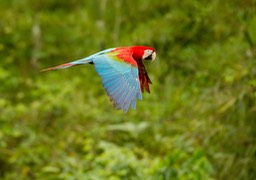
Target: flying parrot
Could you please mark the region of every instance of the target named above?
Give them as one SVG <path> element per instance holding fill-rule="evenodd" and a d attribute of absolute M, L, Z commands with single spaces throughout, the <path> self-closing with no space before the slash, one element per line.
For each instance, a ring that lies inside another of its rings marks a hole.
<path fill-rule="evenodd" d="M 102 83 L 115 108 L 118 109 L 122 109 L 126 113 L 131 105 L 134 110 L 136 107 L 136 99 L 142 99 L 142 92 L 144 92 L 144 88 L 150 94 L 149 83 L 152 84 L 142 60 L 149 60 L 154 61 L 156 57 L 156 53 L 154 48 L 145 46 L 129 46 L 127 47 L 119 47 L 107 49 L 84 58 L 71 62 L 57 66 L 41 70 L 41 71 L 45 71 L 61 69 L 68 68 L 72 66 L 86 64 L 94 64 L 96 71 L 100 76 L 102 80 Z"/>

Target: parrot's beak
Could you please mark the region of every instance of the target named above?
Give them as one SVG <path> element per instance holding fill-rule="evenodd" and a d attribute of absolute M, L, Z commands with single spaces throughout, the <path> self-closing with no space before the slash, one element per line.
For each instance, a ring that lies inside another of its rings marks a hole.
<path fill-rule="evenodd" d="M 155 60 L 156 56 L 156 52 L 153 52 L 152 54 L 152 58 L 151 62 L 153 62 Z"/>

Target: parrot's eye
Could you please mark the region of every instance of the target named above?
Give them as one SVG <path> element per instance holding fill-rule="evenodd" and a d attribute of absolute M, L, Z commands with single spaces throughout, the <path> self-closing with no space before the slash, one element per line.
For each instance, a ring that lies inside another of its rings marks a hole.
<path fill-rule="evenodd" d="M 145 60 L 150 60 L 154 61 L 156 57 L 156 55 L 155 51 L 151 50 L 146 50 L 145 49 L 144 54 L 142 58 Z"/>

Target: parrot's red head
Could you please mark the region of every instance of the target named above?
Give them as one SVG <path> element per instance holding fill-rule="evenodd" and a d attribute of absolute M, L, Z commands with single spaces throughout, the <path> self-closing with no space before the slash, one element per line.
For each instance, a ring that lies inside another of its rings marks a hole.
<path fill-rule="evenodd" d="M 134 46 L 133 48 L 132 46 L 133 54 L 134 55 L 132 55 L 135 60 L 149 60 L 154 61 L 156 57 L 156 53 L 154 48 L 145 46 Z"/>

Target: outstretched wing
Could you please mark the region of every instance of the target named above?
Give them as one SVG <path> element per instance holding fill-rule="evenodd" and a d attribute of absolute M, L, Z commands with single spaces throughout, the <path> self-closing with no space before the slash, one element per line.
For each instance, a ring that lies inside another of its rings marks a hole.
<path fill-rule="evenodd" d="M 130 58 L 129 61 L 134 61 L 134 64 L 127 63 L 123 60 L 119 58 L 113 53 L 105 54 L 95 56 L 92 60 L 95 66 L 97 73 L 101 76 L 103 85 L 107 93 L 114 105 L 118 109 L 122 109 L 126 113 L 131 105 L 134 110 L 136 107 L 136 99 L 142 99 L 139 77 L 138 67 L 135 64 L 137 63 L 133 60 L 132 56 L 127 56 L 125 57 Z"/>

